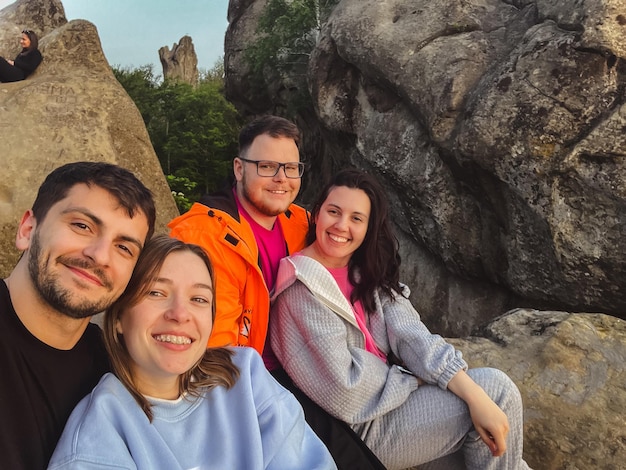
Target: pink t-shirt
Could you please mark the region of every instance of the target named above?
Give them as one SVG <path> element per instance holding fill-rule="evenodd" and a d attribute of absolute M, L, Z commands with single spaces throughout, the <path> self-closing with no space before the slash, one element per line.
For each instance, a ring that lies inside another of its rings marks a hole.
<path fill-rule="evenodd" d="M 273 228 L 269 230 L 257 223 L 245 210 L 235 194 L 235 196 L 240 214 L 247 220 L 251 227 L 258 247 L 260 267 L 269 292 L 271 293 L 274 287 L 280 260 L 287 255 L 286 242 L 284 237 L 279 219 L 277 218 Z"/>
<path fill-rule="evenodd" d="M 279 219 L 277 218 L 273 228 L 269 230 L 257 223 L 247 212 L 240 203 L 235 191 L 233 189 L 239 212 L 251 226 L 258 247 L 259 255 L 259 262 L 262 274 L 269 292 L 273 292 L 280 260 L 287 255 L 286 241 L 284 237 Z M 265 365 L 268 370 L 278 369 L 281 365 L 271 349 L 268 334 L 262 355 Z"/>
<path fill-rule="evenodd" d="M 365 312 L 361 301 L 358 301 L 352 305 L 355 313 L 355 317 L 358 325 L 365 337 L 365 347 L 367 351 L 377 356 L 386 363 L 387 359 L 385 355 L 377 346 L 367 327 Z M 340 268 L 327 268 L 337 283 L 345 298 L 350 302 L 350 297 L 354 288 L 350 282 L 348 276 L 348 266 Z"/>

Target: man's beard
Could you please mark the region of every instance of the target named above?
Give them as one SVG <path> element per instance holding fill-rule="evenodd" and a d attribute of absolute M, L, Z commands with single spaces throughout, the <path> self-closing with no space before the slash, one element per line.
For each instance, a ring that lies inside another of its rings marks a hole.
<path fill-rule="evenodd" d="M 257 211 L 266 216 L 270 217 L 277 216 L 283 213 L 288 209 L 289 205 L 283 209 L 284 208 L 273 208 L 266 204 L 264 204 L 260 197 L 257 199 L 252 197 L 252 193 L 248 189 L 245 172 L 242 178 L 242 191 L 243 195 L 248 203 L 252 205 Z"/>
<path fill-rule="evenodd" d="M 38 231 L 34 231 L 29 252 L 28 270 L 35 289 L 42 299 L 61 314 L 77 319 L 89 317 L 101 312 L 108 308 L 115 299 L 107 298 L 102 298 L 91 301 L 85 300 L 72 301 L 72 292 L 58 285 L 58 275 L 49 272 L 50 258 L 44 259 L 42 255 Z M 76 259 L 60 256 L 56 261 L 69 266 L 79 267 L 85 269 L 91 269 L 91 273 L 97 277 L 106 289 L 112 291 L 112 284 L 105 274 L 101 269 L 93 268 L 93 262 L 83 259 Z"/>

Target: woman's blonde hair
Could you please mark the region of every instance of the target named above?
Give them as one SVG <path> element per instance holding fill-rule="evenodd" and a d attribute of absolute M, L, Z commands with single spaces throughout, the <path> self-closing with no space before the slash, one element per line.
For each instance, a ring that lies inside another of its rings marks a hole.
<path fill-rule="evenodd" d="M 175 252 L 190 252 L 198 256 L 205 263 L 211 278 L 213 290 L 215 294 L 215 280 L 213 268 L 208 255 L 201 247 L 162 235 L 157 235 L 148 242 L 140 256 L 125 292 L 106 312 L 104 320 L 104 341 L 114 373 L 130 392 L 151 421 L 152 415 L 150 404 L 137 388 L 130 367 L 131 359 L 125 344 L 123 335 L 117 332 L 116 325 L 123 314 L 143 300 L 150 289 L 168 255 Z M 179 377 L 179 392 L 200 396 L 205 388 L 212 388 L 220 385 L 230 389 L 239 377 L 239 370 L 232 362 L 232 351 L 225 348 L 209 348 L 194 366 Z M 215 295 L 212 304 L 212 318 L 215 319 L 216 308 Z"/>

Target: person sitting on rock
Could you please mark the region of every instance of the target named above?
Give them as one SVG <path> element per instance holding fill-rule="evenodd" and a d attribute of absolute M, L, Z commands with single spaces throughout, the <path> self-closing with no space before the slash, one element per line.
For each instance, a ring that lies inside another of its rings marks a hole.
<path fill-rule="evenodd" d="M 0 82 L 14 82 L 23 80 L 33 73 L 42 61 L 43 57 L 38 49 L 38 38 L 35 32 L 31 30 L 23 30 L 20 41 L 23 50 L 18 54 L 14 60 L 6 59 L 0 56 Z"/>
<path fill-rule="evenodd" d="M 346 169 L 335 174 L 312 207 L 307 248 L 282 259 L 279 265 L 269 323 L 271 347 L 286 372 L 300 390 L 331 415 L 349 424 L 389 470 L 405 469 L 426 464 L 429 469 L 502 470 L 530 470 L 523 458 L 523 407 L 519 390 L 507 375 L 494 368 L 469 369 L 460 352 L 438 335 L 430 333 L 409 301 L 409 288 L 399 282 L 400 263 L 399 246 L 392 229 L 392 219 L 385 191 L 375 178 L 361 170 Z M 463 461 L 452 466 L 451 457 L 458 452 Z"/>
<path fill-rule="evenodd" d="M 251 348 L 206 348 L 216 314 L 215 277 L 210 259 L 202 248 L 160 234 L 145 245 L 125 293 L 104 315 L 104 339 L 114 373 L 105 375 L 90 395 L 84 398 L 73 411 L 47 470 L 114 469 L 157 470 L 187 469 L 304 470 L 337 470 L 330 453 L 306 423 L 302 409 L 293 395 L 279 385 L 265 368 L 261 356 Z"/>

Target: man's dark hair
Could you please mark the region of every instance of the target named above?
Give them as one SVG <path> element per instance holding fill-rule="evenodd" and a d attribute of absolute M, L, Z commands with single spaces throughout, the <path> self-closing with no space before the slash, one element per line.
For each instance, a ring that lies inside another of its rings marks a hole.
<path fill-rule="evenodd" d="M 77 184 L 84 184 L 90 187 L 94 185 L 106 190 L 115 197 L 131 218 L 140 212 L 146 216 L 148 224 L 147 242 L 154 232 L 156 216 L 156 211 L 152 194 L 139 180 L 132 172 L 119 166 L 103 162 L 72 162 L 64 165 L 52 171 L 46 178 L 40 187 L 32 207 L 33 214 L 38 223 L 42 223 L 49 210 L 53 205 L 66 197 L 69 190 Z"/>
<path fill-rule="evenodd" d="M 264 115 L 253 120 L 242 129 L 239 136 L 239 155 L 244 156 L 246 152 L 252 144 L 255 138 L 263 134 L 267 134 L 274 138 L 283 137 L 290 138 L 294 140 L 297 146 L 299 146 L 300 134 L 296 125 L 287 119 L 278 116 L 270 115 Z"/>

